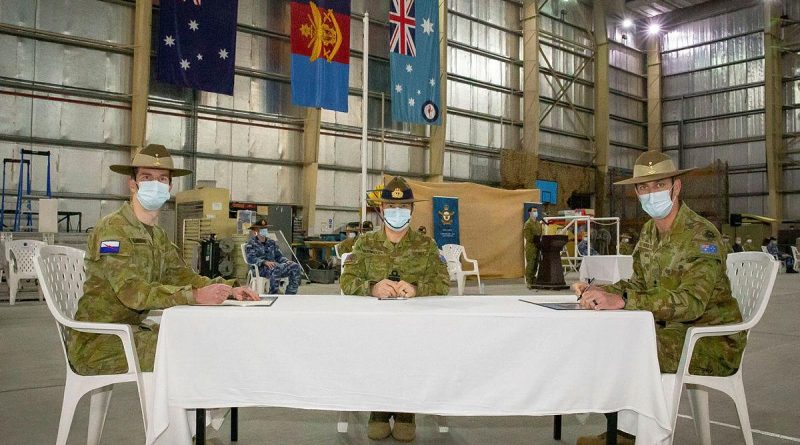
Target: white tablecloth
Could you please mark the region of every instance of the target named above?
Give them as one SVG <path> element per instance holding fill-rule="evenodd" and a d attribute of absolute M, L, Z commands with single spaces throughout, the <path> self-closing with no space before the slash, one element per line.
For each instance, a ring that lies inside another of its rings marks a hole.
<path fill-rule="evenodd" d="M 633 263 L 632 256 L 626 255 L 592 255 L 592 256 L 583 256 L 579 272 L 580 280 L 585 281 L 590 278 L 594 278 L 599 283 L 615 283 L 621 280 L 629 279 L 633 273 Z"/>
<path fill-rule="evenodd" d="M 344 411 L 393 411 L 460 416 L 544 415 L 595 412 L 632 411 L 638 441 L 654 445 L 669 436 L 671 427 L 661 385 L 652 315 L 648 312 L 622 311 L 558 311 L 518 301 L 518 297 L 483 296 L 430 297 L 399 301 L 382 301 L 372 298 L 344 296 L 281 296 L 272 307 L 176 307 L 164 311 L 155 361 L 153 403 L 149 411 L 148 443 L 190 444 L 184 409 L 197 408 L 262 406 Z"/>

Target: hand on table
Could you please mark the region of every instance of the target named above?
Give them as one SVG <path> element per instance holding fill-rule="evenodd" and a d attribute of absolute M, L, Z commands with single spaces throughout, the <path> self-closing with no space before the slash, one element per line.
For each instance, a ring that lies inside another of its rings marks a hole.
<path fill-rule="evenodd" d="M 225 284 L 212 284 L 201 288 L 193 290 L 193 294 L 196 304 L 220 304 L 228 298 L 233 293 L 233 289 L 229 286 Z"/>
<path fill-rule="evenodd" d="M 415 286 L 405 281 L 401 280 L 402 281 L 396 282 L 396 287 L 398 294 L 398 296 L 408 298 L 412 298 L 417 296 L 417 290 Z"/>
<path fill-rule="evenodd" d="M 258 301 L 260 298 L 258 294 L 248 287 L 237 287 L 232 289 L 233 296 L 236 300 L 243 301 Z"/>
<path fill-rule="evenodd" d="M 590 284 L 589 284 L 585 282 L 576 282 L 571 285 L 571 289 L 572 289 L 576 296 L 580 297 L 584 291 L 590 287 Z"/>
<path fill-rule="evenodd" d="M 582 307 L 588 309 L 603 310 L 624 309 L 625 303 L 621 296 L 611 293 L 603 291 L 601 288 L 593 287 L 585 290 L 582 297 L 578 302 Z"/>
<path fill-rule="evenodd" d="M 378 298 L 385 297 L 396 297 L 403 296 L 399 291 L 398 287 L 398 283 L 388 279 L 384 279 L 372 286 L 371 295 Z"/>

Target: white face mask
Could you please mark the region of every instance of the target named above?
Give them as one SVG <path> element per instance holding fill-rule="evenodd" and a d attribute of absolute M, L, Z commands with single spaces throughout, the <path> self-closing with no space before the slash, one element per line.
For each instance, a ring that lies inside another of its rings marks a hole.
<path fill-rule="evenodd" d="M 164 203 L 170 198 L 169 185 L 163 183 L 158 181 L 143 181 L 138 183 L 138 189 L 136 194 L 138 202 L 147 210 L 152 211 L 157 210 L 162 207 Z"/>
<path fill-rule="evenodd" d="M 268 237 L 269 233 L 268 229 L 260 229 L 259 231 L 259 235 L 265 238 Z"/>
<path fill-rule="evenodd" d="M 390 207 L 383 210 L 383 216 L 387 225 L 391 230 L 399 232 L 403 230 L 409 226 L 411 217 L 411 209 L 405 208 L 400 208 Z"/>
<path fill-rule="evenodd" d="M 672 187 L 668 190 L 660 191 L 642 195 L 639 195 L 639 200 L 644 211 L 653 218 L 659 220 L 664 218 L 669 214 L 673 207 L 673 203 L 671 195 Z"/>
<path fill-rule="evenodd" d="M 351 239 L 356 237 L 356 233 L 352 232 L 348 232 L 350 233 L 347 233 L 347 238 L 350 238 Z"/>

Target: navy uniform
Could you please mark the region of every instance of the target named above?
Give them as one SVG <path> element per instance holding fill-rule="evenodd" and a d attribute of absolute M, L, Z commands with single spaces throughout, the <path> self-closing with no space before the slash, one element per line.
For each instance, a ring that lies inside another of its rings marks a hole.
<path fill-rule="evenodd" d="M 254 264 L 258 266 L 260 276 L 268 278 L 270 281 L 269 294 L 278 294 L 278 286 L 280 278 L 288 278 L 289 282 L 285 291 L 286 294 L 296 294 L 300 285 L 301 275 L 300 265 L 291 261 L 283 255 L 275 241 L 265 237 L 264 241 L 259 240 L 258 236 L 252 236 L 246 245 L 246 256 L 248 264 Z M 266 227 L 266 221 L 264 219 L 250 228 L 256 230 Z M 271 269 L 263 263 L 266 261 L 277 263 Z"/>

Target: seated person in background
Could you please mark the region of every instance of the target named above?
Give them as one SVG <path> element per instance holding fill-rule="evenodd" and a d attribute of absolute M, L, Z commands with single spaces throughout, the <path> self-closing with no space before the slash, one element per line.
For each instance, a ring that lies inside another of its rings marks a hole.
<path fill-rule="evenodd" d="M 752 239 L 748 238 L 743 245 L 744 251 L 761 251 L 759 247 L 754 244 Z"/>
<path fill-rule="evenodd" d="M 447 295 L 449 291 L 449 277 L 445 261 L 433 240 L 409 228 L 415 200 L 411 189 L 402 177 L 394 177 L 380 193 L 381 219 L 385 222 L 382 230 L 366 233 L 359 237 L 355 244 L 351 255 L 346 259 L 340 282 L 342 292 L 347 295 L 359 295 L 377 297 L 395 297 L 408 298 L 433 295 Z M 380 440 L 392 435 L 396 440 L 406 442 L 414 440 L 415 436 L 414 414 L 404 413 L 372 412 L 368 424 L 368 437 L 373 440 Z M 393 415 L 395 422 L 393 431 L 389 422 Z M 391 347 L 390 340 L 386 347 Z"/>
<path fill-rule="evenodd" d="M 724 249 L 726 254 L 729 254 L 733 252 L 733 249 L 730 243 L 730 239 L 729 235 L 723 233 L 722 238 L 722 245 Z"/>
<path fill-rule="evenodd" d="M 580 256 L 585 256 L 589 255 L 589 246 L 588 239 L 580 234 L 579 235 L 580 240 L 577 246 L 577 250 Z M 591 248 L 591 255 L 598 255 L 598 252 L 593 248 Z"/>
<path fill-rule="evenodd" d="M 618 309 L 651 311 L 654 317 L 658 360 L 662 373 L 676 373 L 687 329 L 694 326 L 724 325 L 743 321 L 737 302 L 732 296 L 730 284 L 726 274 L 725 254 L 721 245 L 721 236 L 713 224 L 693 211 L 679 199 L 682 183 L 677 177 L 690 170 L 678 170 L 669 156 L 656 151 L 647 151 L 636 160 L 633 178 L 615 184 L 633 184 L 643 209 L 652 219 L 644 224 L 633 258 L 633 274 L 630 279 L 607 286 L 589 286 L 585 283 L 576 283 L 573 288 L 582 307 L 599 310 Z M 726 376 L 733 374 L 739 367 L 747 336 L 745 331 L 728 336 L 702 338 L 697 343 L 692 356 L 689 369 L 692 374 Z M 578 445 L 601 445 L 605 443 L 605 437 L 579 437 Z M 633 437 L 623 433 L 619 439 L 619 445 L 633 444 Z"/>
<path fill-rule="evenodd" d="M 775 237 L 770 237 L 767 244 L 767 250 L 769 254 L 773 256 L 776 260 L 781 261 L 784 263 L 787 273 L 794 273 L 793 267 L 794 261 L 792 255 L 787 254 L 780 251 Z"/>
<path fill-rule="evenodd" d="M 75 319 L 81 321 L 129 324 L 133 329 L 135 345 L 141 371 L 152 373 L 158 334 L 158 324 L 144 322 L 149 310 L 189 304 L 219 304 L 231 297 L 241 300 L 258 300 L 258 295 L 244 287 L 232 287 L 234 282 L 200 276 L 185 264 L 175 245 L 170 242 L 165 231 L 156 224 L 161 207 L 170 196 L 171 178 L 191 174 L 189 170 L 173 168 L 172 159 L 164 146 L 151 144 L 139 151 L 129 165 L 112 165 L 111 170 L 128 176 L 128 187 L 131 193 L 130 202 L 101 220 L 90 234 L 85 258 L 86 276 L 83 295 L 79 301 Z M 71 331 L 68 342 L 69 362 L 78 374 L 85 375 L 115 374 L 128 372 L 128 366 L 121 341 L 114 335 L 108 335 Z"/>
<path fill-rule="evenodd" d="M 623 232 L 620 237 L 619 254 L 622 255 L 632 255 L 635 247 L 635 244 L 631 242 L 632 236 L 627 232 Z"/>
<path fill-rule="evenodd" d="M 269 294 L 278 294 L 279 279 L 288 277 L 289 281 L 284 294 L 296 294 L 300 285 L 301 273 L 300 265 L 286 258 L 280 250 L 276 242 L 268 237 L 269 233 L 266 219 L 262 219 L 250 227 L 251 237 L 246 246 L 245 250 L 248 264 L 258 265 L 260 276 L 268 278 L 270 283 Z"/>
<path fill-rule="evenodd" d="M 734 243 L 732 247 L 733 252 L 736 253 L 743 252 L 744 250 L 741 237 L 736 236 Z"/>
<path fill-rule="evenodd" d="M 359 229 L 357 221 L 354 226 L 351 227 L 349 223 L 346 229 L 347 235 L 347 239 L 337 244 L 336 249 L 339 255 L 352 252 L 353 246 L 356 240 L 359 236 Z M 360 232 L 363 233 L 369 232 L 373 230 L 373 225 L 371 221 L 362 221 Z"/>

